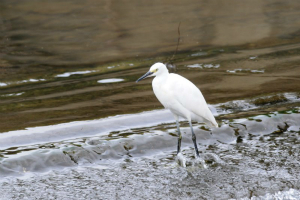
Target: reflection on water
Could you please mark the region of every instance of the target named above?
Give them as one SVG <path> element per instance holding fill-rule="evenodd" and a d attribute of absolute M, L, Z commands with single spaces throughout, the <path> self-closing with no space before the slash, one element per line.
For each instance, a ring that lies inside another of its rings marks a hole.
<path fill-rule="evenodd" d="M 139 58 L 173 52 L 176 46 L 178 22 L 181 22 L 181 42 L 178 51 L 209 49 L 221 47 L 220 52 L 228 47 L 243 48 L 249 48 L 268 47 L 283 44 L 291 44 L 300 41 L 299 32 L 300 22 L 297 18 L 300 14 L 299 4 L 298 0 L 286 1 L 271 1 L 263 0 L 243 1 L 235 0 L 230 2 L 224 1 L 217 3 L 203 0 L 199 1 L 193 0 L 186 2 L 181 1 L 163 2 L 157 1 L 150 3 L 136 0 L 129 2 L 116 2 L 109 0 L 101 1 L 91 0 L 82 2 L 70 1 L 28 1 L 2 0 L 0 6 L 0 66 L 11 67 L 6 73 L 13 74 L 17 72 L 25 75 L 24 68 L 32 73 L 39 74 L 43 71 L 60 67 L 68 68 L 74 66 L 91 65 L 129 58 Z M 199 53 L 195 53 L 190 56 L 199 56 Z"/>
<path fill-rule="evenodd" d="M 0 119 L 0 199 L 46 199 L 50 197 L 60 199 L 133 199 L 236 199 L 247 198 L 258 199 L 299 197 L 299 148 L 300 67 L 300 37 L 299 26 L 300 5 L 297 0 L 285 1 L 254 0 L 250 1 L 199 1 L 143 2 L 135 0 L 130 2 L 100 1 L 27 1 L 1 0 L 0 5 Z M 139 84 L 134 83 L 156 61 L 164 62 L 173 55 L 178 37 L 177 27 L 181 21 L 179 49 L 169 70 L 180 74 L 194 82 L 202 91 L 221 127 L 211 131 L 203 124 L 194 124 L 201 154 L 208 168 L 204 169 L 196 165 L 190 130 L 186 121 L 181 121 L 183 136 L 182 142 L 183 152 L 179 160 L 187 164 L 185 169 L 176 165 L 176 126 L 170 112 L 163 110 L 153 93 L 150 78 Z"/>

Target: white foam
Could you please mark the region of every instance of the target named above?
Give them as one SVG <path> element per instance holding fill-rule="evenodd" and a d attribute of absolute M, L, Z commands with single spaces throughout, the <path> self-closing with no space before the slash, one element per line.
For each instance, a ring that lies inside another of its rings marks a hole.
<path fill-rule="evenodd" d="M 187 65 L 187 67 L 192 68 L 201 68 L 202 70 L 202 67 L 203 69 L 202 64 L 193 64 L 191 65 Z"/>
<path fill-rule="evenodd" d="M 207 53 L 205 52 L 200 52 L 196 53 L 190 55 L 192 56 L 194 57 L 195 56 L 200 56 L 207 55 Z"/>
<path fill-rule="evenodd" d="M 7 83 L 0 82 L 0 87 L 8 86 L 7 85 Z"/>
<path fill-rule="evenodd" d="M 242 72 L 247 73 L 247 72 L 254 73 L 264 73 L 264 69 L 258 70 L 243 69 L 235 69 L 233 70 L 228 70 L 225 72 L 232 73 L 238 73 L 236 72 L 244 73 Z"/>
<path fill-rule="evenodd" d="M 210 64 L 206 64 L 202 67 L 207 68 L 219 68 L 220 66 L 220 64 L 214 64 L 216 65 Z"/>
<path fill-rule="evenodd" d="M 104 79 L 96 81 L 99 83 L 109 83 L 120 82 L 124 81 L 124 79 L 118 78 L 114 78 L 110 79 Z"/>
<path fill-rule="evenodd" d="M 44 81 L 47 79 L 27 79 L 29 80 L 24 80 L 16 82 L 17 84 L 31 82 L 35 82 Z"/>
<path fill-rule="evenodd" d="M 250 70 L 250 72 L 255 73 L 264 73 L 264 69 L 262 70 Z"/>
<path fill-rule="evenodd" d="M 25 93 L 23 92 L 19 92 L 21 93 L 14 93 L 2 95 L 0 95 L 6 97 L 11 96 L 19 96 Z"/>
<path fill-rule="evenodd" d="M 95 72 L 95 70 L 89 71 L 91 70 L 86 70 L 88 71 L 82 71 L 72 72 L 68 72 L 61 74 L 56 75 L 55 77 L 68 77 L 72 75 L 79 74 L 86 74 Z"/>
<path fill-rule="evenodd" d="M 215 69 L 220 67 L 220 64 L 193 64 L 191 65 L 187 65 L 187 67 L 192 68 L 200 68 L 201 69 L 206 68 L 210 69 L 211 68 L 215 68 Z"/>
<path fill-rule="evenodd" d="M 1 83 L 0 81 L 0 87 L 7 86 L 13 84 L 20 84 L 24 83 L 33 82 L 46 81 L 46 79 L 27 79 L 29 80 L 24 80 L 13 82 L 5 83 Z"/>

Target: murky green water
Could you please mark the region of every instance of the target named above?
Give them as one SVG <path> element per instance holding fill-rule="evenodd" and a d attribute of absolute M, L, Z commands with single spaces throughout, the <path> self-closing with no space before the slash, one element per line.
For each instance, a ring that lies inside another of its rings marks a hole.
<path fill-rule="evenodd" d="M 296 1 L 218 1 L 175 1 L 131 2 L 99 1 L 10 1 L 0 2 L 0 183 L 1 199 L 250 199 L 300 198 L 299 168 L 300 96 L 300 44 L 299 29 L 300 3 Z M 180 167 L 176 162 L 177 134 L 173 116 L 159 104 L 152 91 L 150 78 L 136 85 L 135 80 L 145 73 L 152 64 L 159 61 L 165 62 L 173 55 L 177 41 L 177 28 L 179 21 L 181 35 L 179 49 L 170 66 L 170 70 L 188 78 L 200 88 L 221 128 L 210 131 L 204 124 L 194 123 L 199 149 L 209 168 L 205 170 L 195 164 L 191 135 L 187 122 L 181 121 L 183 136 L 183 154 L 187 161 L 187 168 Z"/>

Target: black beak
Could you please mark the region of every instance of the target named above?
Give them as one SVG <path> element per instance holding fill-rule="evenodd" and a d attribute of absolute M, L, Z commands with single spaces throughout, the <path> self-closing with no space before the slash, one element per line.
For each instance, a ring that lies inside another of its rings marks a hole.
<path fill-rule="evenodd" d="M 144 79 L 150 75 L 154 74 L 152 73 L 154 72 L 149 72 L 151 71 L 148 72 L 141 77 L 136 81 L 136 83 Z"/>

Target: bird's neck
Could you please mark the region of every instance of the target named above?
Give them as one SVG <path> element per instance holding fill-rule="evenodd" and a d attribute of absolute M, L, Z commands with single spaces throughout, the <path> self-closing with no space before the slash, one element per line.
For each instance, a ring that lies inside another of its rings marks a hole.
<path fill-rule="evenodd" d="M 166 72 L 162 73 L 156 76 L 155 78 L 157 82 L 164 83 L 162 82 L 167 81 L 169 74 L 169 72 Z"/>

